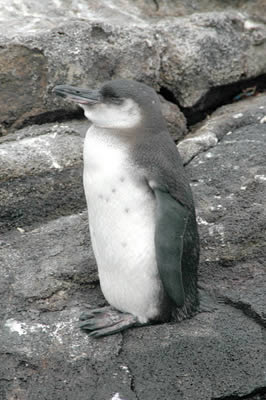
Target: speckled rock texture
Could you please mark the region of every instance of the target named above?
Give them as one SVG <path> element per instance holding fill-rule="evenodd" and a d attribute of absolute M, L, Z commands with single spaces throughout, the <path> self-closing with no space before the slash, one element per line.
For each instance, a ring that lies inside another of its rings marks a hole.
<path fill-rule="evenodd" d="M 266 94 L 261 92 L 266 85 L 266 1 L 157 0 L 150 2 L 142 0 L 65 1 L 0 0 L 0 308 L 0 400 L 266 400 L 266 343 L 265 338 L 266 244 Z M 97 340 L 89 337 L 78 328 L 78 318 L 82 311 L 107 305 L 99 287 L 97 270 L 89 236 L 86 205 L 82 183 L 82 153 L 84 135 L 89 125 L 78 108 L 55 97 L 51 90 L 56 84 L 65 83 L 86 87 L 99 87 L 105 80 L 118 77 L 137 79 L 153 86 L 160 96 L 162 109 L 172 136 L 177 143 L 194 193 L 201 243 L 199 278 L 201 309 L 192 319 L 181 322 L 142 327 Z M 232 102 L 235 95 L 244 100 Z M 201 122 L 191 126 L 193 120 Z"/>
<path fill-rule="evenodd" d="M 66 112 L 77 114 L 77 108 L 69 103 L 68 108 L 52 94 L 52 88 L 57 84 L 65 83 L 94 88 L 106 80 L 119 77 L 140 80 L 152 86 L 158 91 L 170 91 L 176 102 L 183 108 L 207 108 L 214 104 L 216 95 L 207 101 L 209 92 L 222 86 L 264 75 L 266 74 L 266 26 L 263 18 L 257 19 L 247 6 L 233 9 L 233 2 L 228 1 L 226 6 L 218 6 L 219 1 L 215 1 L 211 7 L 205 2 L 195 1 L 193 5 L 185 1 L 178 6 L 172 1 L 155 1 L 148 8 L 143 1 L 133 2 L 122 0 L 118 2 L 105 1 L 98 5 L 93 1 L 80 1 L 76 4 L 70 1 L 49 1 L 41 5 L 32 0 L 6 2 L 0 0 L 0 72 L 1 80 L 0 117 L 1 131 L 4 135 L 10 127 L 14 129 L 36 122 L 64 117 Z M 266 7 L 257 0 L 252 8 L 262 14 Z M 180 13 L 180 7 L 185 9 Z M 156 8 L 160 11 L 157 16 Z"/>
<path fill-rule="evenodd" d="M 90 244 L 86 211 L 58 218 L 43 218 L 43 223 L 35 226 L 21 224 L 18 217 L 12 228 L 1 238 L 1 321 L 0 350 L 1 354 L 0 375 L 0 399 L 92 399 L 155 400 L 163 399 L 226 399 L 235 398 L 264 399 L 266 386 L 265 375 L 265 252 L 265 188 L 266 96 L 262 95 L 220 108 L 179 145 L 191 183 L 196 203 L 202 250 L 199 277 L 199 283 L 204 301 L 208 303 L 209 311 L 201 311 L 192 319 L 176 324 L 165 324 L 136 329 L 98 340 L 90 338 L 77 328 L 79 314 L 88 308 L 106 304 L 97 282 L 97 272 Z M 70 122 L 67 129 L 65 125 L 49 126 L 50 134 L 45 131 L 42 136 L 30 136 L 27 130 L 21 131 L 17 141 L 3 141 L 2 146 L 40 138 L 47 140 L 46 155 L 53 150 L 55 161 L 68 171 L 59 145 L 61 138 L 51 144 L 49 140 L 55 129 L 65 138 L 65 147 L 73 142 L 73 152 L 69 157 L 69 163 L 75 165 L 75 142 L 82 139 L 74 133 L 85 128 L 81 122 Z M 50 157 L 46 158 L 33 157 L 31 174 L 37 177 L 50 173 Z M 202 134 L 215 134 L 216 143 L 202 148 L 187 159 L 187 147 L 198 143 Z M 76 192 L 76 187 L 68 176 L 70 191 Z M 23 169 L 24 151 L 17 160 Z M 45 197 L 40 207 L 45 210 L 46 202 Z M 60 170 L 55 167 L 55 174 L 60 177 Z M 77 185 L 82 194 L 81 181 Z M 12 182 L 12 173 L 6 181 Z M 86 207 L 81 201 L 80 210 Z"/>

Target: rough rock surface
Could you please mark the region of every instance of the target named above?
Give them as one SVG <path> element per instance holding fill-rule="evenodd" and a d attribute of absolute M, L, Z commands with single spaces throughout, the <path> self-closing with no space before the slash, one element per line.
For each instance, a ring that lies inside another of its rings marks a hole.
<path fill-rule="evenodd" d="M 226 135 L 230 135 L 233 130 L 241 128 L 245 126 L 255 124 L 259 122 L 262 124 L 265 123 L 266 100 L 265 96 L 255 96 L 248 100 L 234 103 L 220 108 L 212 114 L 212 117 L 194 127 L 193 131 L 184 138 L 178 145 L 178 149 L 182 156 L 184 163 L 187 164 L 194 157 L 201 152 L 205 151 L 213 147 Z"/>
<path fill-rule="evenodd" d="M 0 212 L 0 400 L 209 400 L 266 399 L 265 326 L 266 255 L 265 170 L 266 148 L 266 94 L 261 94 L 219 108 L 187 134 L 187 115 L 189 125 L 236 96 L 242 98 L 266 88 L 266 1 L 155 0 L 151 2 L 141 0 L 65 1 L 0 0 L 0 136 Z M 133 78 L 153 86 L 161 96 L 162 110 L 184 161 L 194 194 L 201 240 L 201 259 L 199 273 L 199 285 L 201 292 L 201 309 L 195 317 L 177 324 L 165 324 L 144 327 L 97 340 L 90 338 L 78 329 L 78 317 L 85 309 L 106 305 L 98 284 L 97 271 L 89 237 L 85 200 L 82 185 L 82 144 L 88 121 L 82 119 L 82 110 L 54 96 L 51 89 L 58 83 L 97 87 L 105 80 L 116 77 Z"/>
<path fill-rule="evenodd" d="M 179 145 L 186 162 L 196 202 L 202 249 L 199 280 L 203 298 L 208 303 L 209 311 L 200 312 L 193 318 L 178 324 L 166 324 L 135 329 L 99 340 L 92 339 L 77 329 L 78 317 L 82 310 L 105 304 L 97 282 L 97 274 L 89 239 L 86 212 L 55 219 L 33 229 L 12 230 L 4 235 L 1 242 L 1 317 L 2 321 L 0 339 L 0 393 L 1 399 L 87 399 L 157 400 L 164 398 L 176 400 L 248 398 L 262 400 L 266 392 L 265 367 L 265 267 L 265 191 L 266 96 L 259 96 L 220 109 L 197 129 L 193 136 Z M 186 148 L 208 131 L 216 134 L 216 144 L 197 149 L 191 162 L 186 157 Z M 51 166 L 37 157 L 31 161 L 38 168 L 43 165 L 47 175 Z M 61 153 L 54 146 L 55 156 L 63 165 Z M 20 140 L 30 139 L 26 130 L 21 135 Z M 76 137 L 71 127 L 68 138 Z M 18 160 L 23 165 L 24 152 Z M 3 145 L 15 142 L 4 140 Z"/>
<path fill-rule="evenodd" d="M 46 124 L 42 126 L 32 126 L 21 130 L 14 134 L 3 137 L 0 147 L 0 194 L 1 198 L 0 207 L 1 217 L 0 230 L 4 231 L 13 227 L 36 224 L 46 219 L 52 219 L 60 215 L 68 215 L 84 209 L 85 203 L 82 185 L 82 152 L 83 136 L 88 127 L 88 122 L 70 121 L 65 124 Z"/>
<path fill-rule="evenodd" d="M 60 3 L 51 1 L 42 6 L 31 0 L 23 0 L 23 7 L 14 0 L 8 5 L 2 0 L 0 36 L 0 73 L 1 81 L 0 116 L 1 132 L 5 134 L 10 127 L 15 129 L 27 124 L 64 117 L 65 104 L 52 93 L 52 88 L 58 83 L 70 83 L 74 85 L 94 87 L 111 78 L 122 77 L 136 79 L 151 85 L 158 91 L 169 91 L 179 105 L 186 109 L 195 108 L 204 109 L 210 107 L 210 100 L 206 100 L 210 90 L 266 74 L 266 27 L 263 21 L 253 20 L 251 16 L 235 10 L 220 12 L 210 12 L 194 14 L 182 17 L 168 17 L 166 11 L 160 18 L 148 19 L 142 9 L 141 2 L 134 4 L 122 0 L 117 4 L 105 1 L 100 7 L 84 1 L 78 6 L 71 5 L 73 2 Z M 67 111 L 71 116 L 78 110 L 70 103 Z M 212 106 L 215 102 L 213 95 Z"/>

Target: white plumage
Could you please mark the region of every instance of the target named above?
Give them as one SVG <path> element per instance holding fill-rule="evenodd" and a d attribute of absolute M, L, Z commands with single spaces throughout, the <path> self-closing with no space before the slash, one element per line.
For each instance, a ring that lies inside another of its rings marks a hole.
<path fill-rule="evenodd" d="M 101 289 L 107 301 L 118 310 L 130 313 L 137 316 L 140 322 L 144 323 L 158 315 L 162 286 L 158 273 L 155 255 L 154 235 L 155 227 L 155 199 L 145 180 L 141 170 L 131 163 L 128 148 L 118 137 L 92 125 L 87 133 L 84 146 L 84 186 L 88 206 L 89 222 L 92 244 L 98 266 Z"/>

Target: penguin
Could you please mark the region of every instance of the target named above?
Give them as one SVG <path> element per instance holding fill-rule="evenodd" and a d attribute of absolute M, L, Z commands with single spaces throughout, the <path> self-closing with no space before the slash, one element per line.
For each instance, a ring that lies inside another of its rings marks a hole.
<path fill-rule="evenodd" d="M 99 308 L 83 313 L 80 318 L 80 328 L 86 331 L 90 336 L 99 337 L 114 334 L 130 327 L 172 321 L 178 321 L 193 316 L 198 309 L 197 271 L 199 260 L 199 239 L 192 193 L 176 146 L 169 133 L 160 108 L 160 101 L 154 89 L 137 81 L 122 79 L 116 79 L 104 83 L 100 89 L 94 90 L 62 85 L 53 88 L 56 94 L 81 106 L 91 125 L 86 134 L 84 145 L 84 166 L 83 181 L 88 210 L 89 227 L 92 245 L 97 264 L 101 290 L 110 306 Z"/>

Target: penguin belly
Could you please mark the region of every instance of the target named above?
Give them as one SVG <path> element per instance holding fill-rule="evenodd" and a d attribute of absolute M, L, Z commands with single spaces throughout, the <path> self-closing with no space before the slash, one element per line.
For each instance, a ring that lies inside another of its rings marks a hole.
<path fill-rule="evenodd" d="M 138 317 L 140 323 L 144 323 L 159 316 L 160 312 L 160 305 L 163 295 L 163 288 L 158 272 L 156 260 L 154 239 L 155 227 L 155 199 L 137 167 L 130 160 L 127 147 L 115 138 L 107 137 L 91 127 L 87 134 L 84 147 L 84 187 L 88 207 L 89 223 L 92 245 L 98 267 L 100 283 L 103 294 L 110 305 L 123 312 L 130 313 Z"/>

